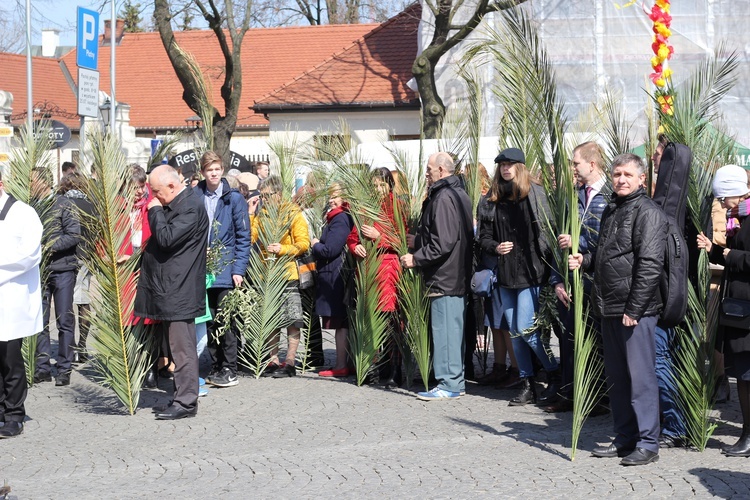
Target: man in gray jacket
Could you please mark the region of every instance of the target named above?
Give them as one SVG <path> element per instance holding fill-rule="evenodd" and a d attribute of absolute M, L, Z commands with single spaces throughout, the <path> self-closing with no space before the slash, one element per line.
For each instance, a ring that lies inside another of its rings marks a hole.
<path fill-rule="evenodd" d="M 428 191 L 427 199 L 423 202 L 421 219 L 415 240 L 414 251 L 401 257 L 401 263 L 406 268 L 419 267 L 423 274 L 430 298 L 432 331 L 434 349 L 433 366 L 438 385 L 430 391 L 418 393 L 418 398 L 426 401 L 456 399 L 465 392 L 464 365 L 464 333 L 465 297 L 470 277 L 472 255 L 473 229 L 471 203 L 458 178 L 454 175 L 455 165 L 449 153 L 441 152 L 429 156 L 426 172 Z"/>

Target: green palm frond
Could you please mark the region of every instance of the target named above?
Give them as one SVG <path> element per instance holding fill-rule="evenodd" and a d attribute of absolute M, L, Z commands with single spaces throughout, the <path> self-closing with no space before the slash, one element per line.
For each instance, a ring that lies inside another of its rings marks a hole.
<path fill-rule="evenodd" d="M 297 165 L 301 163 L 304 157 L 303 146 L 296 135 L 287 130 L 287 133 L 271 137 L 268 142 L 269 147 L 273 153 L 272 162 L 272 171 L 280 177 L 283 188 L 283 196 L 285 200 L 290 200 L 295 189 L 295 180 Z"/>
<path fill-rule="evenodd" d="M 459 74 L 468 91 L 467 106 L 468 116 L 465 115 L 459 137 L 463 145 L 463 153 L 466 165 L 465 172 L 466 190 L 472 204 L 473 217 L 476 218 L 476 213 L 482 190 L 482 184 L 478 169 L 480 141 L 482 134 L 484 104 L 483 99 L 483 82 L 475 65 L 463 66 Z"/>
<path fill-rule="evenodd" d="M 293 257 L 286 255 L 271 255 L 264 252 L 265 245 L 278 242 L 289 232 L 298 208 L 290 202 L 282 200 L 278 202 L 271 198 L 264 203 L 257 217 L 257 246 L 251 253 L 246 274 L 247 278 L 241 287 L 233 289 L 222 304 L 222 310 L 216 320 L 225 327 L 232 321 L 243 326 L 242 331 L 245 341 L 245 348 L 239 355 L 239 362 L 251 371 L 258 378 L 265 368 L 270 352 L 276 347 L 272 341 L 279 329 L 285 326 L 285 317 L 282 310 L 284 292 L 288 283 L 288 266 L 294 261 Z"/>
<path fill-rule="evenodd" d="M 382 352 L 389 335 L 389 314 L 380 310 L 381 292 L 378 280 L 378 273 L 381 262 L 381 256 L 377 248 L 377 243 L 363 239 L 362 243 L 367 251 L 366 257 L 358 262 L 355 283 L 357 300 L 354 309 L 350 311 L 349 350 L 355 366 L 356 381 L 359 386 L 365 383 L 370 373 L 383 361 L 379 356 Z"/>
<path fill-rule="evenodd" d="M 213 120 L 216 110 L 211 101 L 212 92 L 211 81 L 205 77 L 204 71 L 201 67 L 197 60 L 191 53 L 187 52 L 179 45 L 175 45 L 178 51 L 184 58 L 197 85 L 196 92 L 194 96 L 198 103 L 199 108 L 198 113 L 201 119 L 201 133 L 202 141 L 196 148 L 199 157 L 206 152 L 214 149 L 214 143 Z"/>
<path fill-rule="evenodd" d="M 170 156 L 173 152 L 177 144 L 182 141 L 183 138 L 181 133 L 173 133 L 162 141 L 154 152 L 152 156 L 149 157 L 146 170 L 149 171 L 162 163 L 164 159 Z"/>
<path fill-rule="evenodd" d="M 632 148 L 631 144 L 630 135 L 633 126 L 633 122 L 628 122 L 623 99 L 619 93 L 607 88 L 601 102 L 595 107 L 601 124 L 603 145 L 605 154 L 605 163 L 609 163 L 609 161 L 618 155 L 629 152 Z"/>
<path fill-rule="evenodd" d="M 698 231 L 707 232 L 711 220 L 712 181 L 715 170 L 729 160 L 735 141 L 724 131 L 717 105 L 728 93 L 737 81 L 739 60 L 737 52 L 730 52 L 721 44 L 713 54 L 700 63 L 683 83 L 676 87 L 669 86 L 665 92 L 658 92 L 652 96 L 660 124 L 671 141 L 687 145 L 693 154 L 687 204 L 690 220 Z M 675 369 L 675 377 L 678 390 L 678 403 L 685 418 L 688 439 L 698 450 L 703 450 L 716 425 L 709 418 L 715 373 L 713 361 L 713 349 L 716 327 L 710 308 L 717 305 L 708 303 L 710 273 L 706 252 L 701 252 L 697 266 L 697 279 L 688 286 L 688 313 L 685 323 L 678 328 Z M 665 94 L 672 97 L 672 109 L 662 109 L 657 99 Z"/>
<path fill-rule="evenodd" d="M 431 365 L 429 327 L 430 302 L 428 292 L 422 274 L 414 269 L 404 271 L 398 283 L 399 304 L 403 320 L 404 336 L 406 343 L 416 362 L 425 390 L 429 390 L 429 376 Z"/>
<path fill-rule="evenodd" d="M 268 358 L 275 345 L 271 342 L 277 332 L 285 325 L 282 304 L 284 292 L 288 283 L 287 264 L 293 260 L 288 256 L 281 256 L 274 259 L 265 258 L 259 251 L 252 251 L 247 272 L 248 279 L 243 282 L 242 286 L 231 291 L 222 303 L 222 308 L 215 321 L 228 326 L 232 320 L 242 326 L 241 330 L 244 337 L 244 348 L 239 354 L 239 362 L 251 371 L 256 378 L 260 377 L 267 364 Z"/>
<path fill-rule="evenodd" d="M 16 199 L 31 206 L 36 212 L 46 230 L 49 226 L 54 196 L 41 196 L 35 189 L 34 177 L 39 174 L 34 172 L 45 172 L 51 180 L 54 163 L 51 148 L 52 144 L 47 133 L 33 134 L 25 127 L 20 130 L 19 144 L 14 150 L 9 163 L 9 169 L 3 180 L 6 191 Z M 36 351 L 37 339 L 36 335 L 23 338 L 22 353 L 24 358 L 27 382 L 29 386 L 33 385 L 33 377 L 36 370 Z M 41 282 L 45 283 L 48 275 L 49 241 L 42 247 L 42 259 L 40 263 L 40 272 Z M 45 128 L 43 123 L 39 126 Z"/>
<path fill-rule="evenodd" d="M 86 247 L 84 259 L 94 278 L 95 287 L 92 293 L 92 308 L 90 344 L 94 354 L 92 366 L 102 384 L 112 389 L 131 415 L 135 413 L 138 403 L 140 390 L 150 362 L 150 327 L 130 325 L 135 293 L 137 256 L 132 257 L 123 264 L 117 264 L 130 224 L 130 211 L 133 200 L 122 195 L 122 190 L 128 180 L 125 158 L 116 139 L 109 135 L 92 134 L 90 138 L 92 146 L 93 161 L 92 170 L 95 179 L 89 183 L 88 195 L 97 217 L 83 219 L 95 243 Z"/>

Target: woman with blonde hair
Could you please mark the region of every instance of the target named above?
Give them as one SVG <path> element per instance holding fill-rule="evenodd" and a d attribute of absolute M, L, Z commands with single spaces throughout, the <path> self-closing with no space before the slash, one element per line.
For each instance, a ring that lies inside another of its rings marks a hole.
<path fill-rule="evenodd" d="M 558 362 L 552 357 L 535 324 L 535 318 L 539 305 L 539 293 L 549 276 L 549 269 L 546 263 L 550 257 L 550 249 L 546 241 L 544 225 L 548 223 L 547 215 L 549 211 L 543 189 L 534 182 L 526 166 L 523 152 L 515 147 L 501 151 L 496 160 L 496 171 L 492 186 L 487 196 L 483 198 L 478 210 L 479 226 L 479 240 L 482 250 L 497 257 L 497 283 L 499 287 L 503 312 L 510 328 L 512 344 L 523 385 L 521 393 L 510 401 L 510 406 L 521 405 L 536 401 L 536 394 L 532 353 L 539 359 L 551 380 L 559 378 Z M 551 383 L 544 392 L 557 391 L 555 384 Z"/>

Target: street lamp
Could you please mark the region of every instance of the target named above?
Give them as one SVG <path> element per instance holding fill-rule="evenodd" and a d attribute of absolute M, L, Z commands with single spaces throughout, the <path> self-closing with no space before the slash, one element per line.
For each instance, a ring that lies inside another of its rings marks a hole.
<path fill-rule="evenodd" d="M 99 106 L 100 113 L 101 115 L 105 130 L 110 125 L 111 103 L 110 99 L 106 98 L 102 105 Z"/>

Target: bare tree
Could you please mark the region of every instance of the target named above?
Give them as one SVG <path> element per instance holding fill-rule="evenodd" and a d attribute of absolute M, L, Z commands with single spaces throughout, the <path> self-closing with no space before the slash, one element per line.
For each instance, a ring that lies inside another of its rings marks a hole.
<path fill-rule="evenodd" d="M 223 112 L 213 106 L 213 117 L 214 147 L 228 165 L 230 156 L 229 143 L 235 130 L 242 92 L 242 72 L 241 53 L 244 36 L 251 25 L 252 0 L 247 0 L 235 2 L 227 1 L 220 4 L 213 0 L 195 0 L 195 5 L 217 38 L 224 61 L 224 77 L 220 92 L 223 103 Z M 197 94 L 200 87 L 183 53 L 179 48 L 173 31 L 172 22 L 178 22 L 174 18 L 169 0 L 155 0 L 153 19 L 171 63 L 183 88 L 183 100 L 196 114 L 200 114 L 200 98 Z"/>
<path fill-rule="evenodd" d="M 310 25 L 337 24 L 354 24 L 362 22 L 383 22 L 400 11 L 407 5 L 414 2 L 407 0 L 287 0 L 277 1 L 270 0 L 256 4 L 255 15 L 256 24 L 263 26 L 291 25 L 301 23 L 306 23 Z"/>
<path fill-rule="evenodd" d="M 473 11 L 470 10 L 471 3 L 460 0 L 422 0 L 423 9 L 430 9 L 434 17 L 434 33 L 430 42 L 417 57 L 412 68 L 412 72 L 417 84 L 422 106 L 423 131 L 426 138 L 438 138 L 445 116 L 445 106 L 437 90 L 435 70 L 439 61 L 447 52 L 469 36 L 486 14 L 516 7 L 528 0 L 475 0 Z M 460 8 L 464 22 L 454 22 Z"/>

